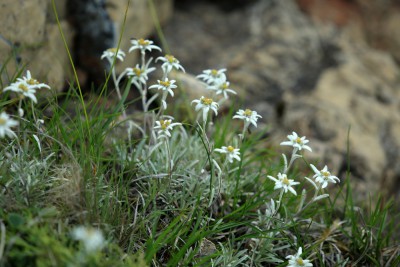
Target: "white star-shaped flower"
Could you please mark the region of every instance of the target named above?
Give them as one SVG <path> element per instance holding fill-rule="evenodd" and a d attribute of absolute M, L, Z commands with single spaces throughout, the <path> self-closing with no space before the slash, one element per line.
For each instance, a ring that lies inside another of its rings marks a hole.
<path fill-rule="evenodd" d="M 216 83 L 218 84 L 208 86 L 207 89 L 216 91 L 216 95 L 223 94 L 224 98 L 227 99 L 229 98 L 228 93 L 234 94 L 236 95 L 237 93 L 233 90 L 229 88 L 230 83 L 227 81 L 222 81 L 224 82 Z"/>
<path fill-rule="evenodd" d="M 177 87 L 175 84 L 176 81 L 174 80 L 170 80 L 167 78 L 166 77 L 164 81 L 158 80 L 158 84 L 153 85 L 148 88 L 151 89 L 155 89 L 164 91 L 169 93 L 172 97 L 174 96 L 174 92 L 171 90 L 177 88 Z"/>
<path fill-rule="evenodd" d="M 79 226 L 75 228 L 74 228 L 72 233 L 72 237 L 77 240 L 82 241 L 87 252 L 94 252 L 102 248 L 105 244 L 104 238 L 103 235 L 100 230 L 99 230 L 92 228 L 88 228 L 83 226 Z"/>
<path fill-rule="evenodd" d="M 307 140 L 305 136 L 304 136 L 300 138 L 297 134 L 296 132 L 292 132 L 292 135 L 288 135 L 287 138 L 288 136 L 289 141 L 285 141 L 280 143 L 280 145 L 285 146 L 291 146 L 296 149 L 300 150 L 305 149 L 310 151 L 311 153 L 312 151 L 312 149 L 307 145 L 306 144 L 310 141 L 308 140 Z"/>
<path fill-rule="evenodd" d="M 180 65 L 179 60 L 174 57 L 175 56 L 169 55 L 168 54 L 162 57 L 158 57 L 156 60 L 156 62 L 159 60 L 163 62 L 165 62 L 161 66 L 165 74 L 166 73 L 170 73 L 173 68 L 177 70 L 181 69 L 184 73 L 185 72 L 184 68 Z"/>
<path fill-rule="evenodd" d="M 226 76 L 224 72 L 227 70 L 224 67 L 223 69 L 215 70 L 217 69 L 212 69 L 204 70 L 202 74 L 198 75 L 196 78 L 203 80 L 206 83 L 212 85 L 218 84 L 222 83 L 226 81 Z"/>
<path fill-rule="evenodd" d="M 127 55 L 120 49 L 114 48 L 110 48 L 103 52 L 101 59 L 102 59 L 106 58 L 110 63 L 111 65 L 116 57 L 118 59 L 121 61 L 124 61 L 124 57 Z"/>
<path fill-rule="evenodd" d="M 272 176 L 269 176 L 267 177 L 275 182 L 275 185 L 274 190 L 278 189 L 282 189 L 286 193 L 289 191 L 293 193 L 295 195 L 297 195 L 296 191 L 294 190 L 292 186 L 299 184 L 299 182 L 296 182 L 292 179 L 288 179 L 286 174 L 278 173 L 278 179 Z"/>
<path fill-rule="evenodd" d="M 23 80 L 16 81 L 18 82 L 13 83 L 5 88 L 3 91 L 12 91 L 17 93 L 23 98 L 28 97 L 26 98 L 30 98 L 34 103 L 37 103 L 37 99 L 35 95 L 37 87 L 29 85 L 28 83 Z"/>
<path fill-rule="evenodd" d="M 240 119 L 245 121 L 245 123 L 249 125 L 250 123 L 257 127 L 257 124 L 258 118 L 262 118 L 261 115 L 257 114 L 257 112 L 249 109 L 244 110 L 240 109 L 233 117 L 233 119 Z"/>
<path fill-rule="evenodd" d="M 129 53 L 137 49 L 139 49 L 140 50 L 143 55 L 147 49 L 147 51 L 152 51 L 152 49 L 155 49 L 161 51 L 161 48 L 155 45 L 153 45 L 153 41 L 149 40 L 146 40 L 142 38 L 138 39 L 131 39 L 131 43 L 132 45 L 128 51 Z"/>
<path fill-rule="evenodd" d="M 37 89 L 44 88 L 50 89 L 50 86 L 44 83 L 41 83 L 32 77 L 30 72 L 31 71 L 27 70 L 27 74 L 21 78 L 18 78 L 17 81 L 24 82 L 29 85 L 29 87 Z"/>
<path fill-rule="evenodd" d="M 195 110 L 197 111 L 202 110 L 203 112 L 203 121 L 205 121 L 207 120 L 207 116 L 210 109 L 217 115 L 218 114 L 218 110 L 217 112 L 219 106 L 218 103 L 214 102 L 213 99 L 209 98 L 205 98 L 203 95 L 200 99 L 191 101 L 191 104 L 196 103 Z"/>
<path fill-rule="evenodd" d="M 321 184 L 323 189 L 324 188 L 327 187 L 327 186 L 329 182 L 333 183 L 340 182 L 340 179 L 330 173 L 327 166 L 325 164 L 325 166 L 322 170 L 318 170 L 313 164 L 310 164 L 311 167 L 315 173 L 316 174 L 312 177 L 316 180 L 315 181 Z"/>
<path fill-rule="evenodd" d="M 174 126 L 183 125 L 180 123 L 172 123 L 172 119 L 168 119 L 166 120 L 162 120 L 156 121 L 156 127 L 155 125 L 154 129 L 158 130 L 157 133 L 158 139 L 161 138 L 167 138 L 171 137 L 171 135 L 170 131 L 172 131 Z"/>
<path fill-rule="evenodd" d="M 11 128 L 16 126 L 19 124 L 18 121 L 16 121 L 10 118 L 10 117 L 7 113 L 3 112 L 0 115 L 0 138 L 4 138 L 6 136 L 11 137 L 9 138 L 17 137 L 15 133 L 11 130 Z"/>
<path fill-rule="evenodd" d="M 225 147 L 227 146 L 222 146 L 221 149 L 214 149 L 214 151 L 228 155 L 227 156 L 227 160 L 231 163 L 233 163 L 233 159 L 235 159 L 239 161 L 241 160 L 240 155 L 240 149 L 236 148 L 235 148 L 231 146 Z"/>
<path fill-rule="evenodd" d="M 146 66 L 145 68 L 141 68 L 138 63 L 134 68 L 126 68 L 125 72 L 128 77 L 132 77 L 132 78 L 131 82 L 137 86 L 138 87 L 142 86 L 141 85 L 141 84 L 145 85 L 148 79 L 148 74 L 152 72 L 157 68 L 153 67 L 149 68 Z"/>
<path fill-rule="evenodd" d="M 314 265 L 309 261 L 311 260 L 307 260 L 303 259 L 300 257 L 302 253 L 302 249 L 301 246 L 298 250 L 297 254 L 287 256 L 286 259 L 289 259 L 289 265 L 288 263 L 287 267 L 311 267 Z"/>

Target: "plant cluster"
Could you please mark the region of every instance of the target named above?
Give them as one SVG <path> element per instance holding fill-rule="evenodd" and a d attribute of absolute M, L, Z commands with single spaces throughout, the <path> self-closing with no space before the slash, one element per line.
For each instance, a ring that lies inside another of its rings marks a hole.
<path fill-rule="evenodd" d="M 214 96 L 191 100 L 190 104 L 198 115 L 195 121 L 175 122 L 174 117 L 168 114 L 169 97 L 175 97 L 179 82 L 171 78 L 171 71 L 185 71 L 178 59 L 171 55 L 157 57 L 154 63 L 161 63 L 162 77 L 153 85 L 148 85 L 149 75 L 156 70 L 147 54 L 153 50 L 162 51 L 151 40 L 133 39 L 128 53 L 140 51 L 140 63 L 117 74 L 114 66 L 118 60 L 123 61 L 126 55 L 120 48 L 110 48 L 101 55 L 110 65 L 110 75 L 120 103 L 112 112 L 100 106 L 82 120 L 78 109 L 78 119 L 70 117 L 63 107 L 51 102 L 48 106 L 54 110 L 52 117 L 44 120 L 41 111 L 33 105 L 37 102 L 36 91 L 49 86 L 34 79 L 29 72 L 3 89 L 2 109 L 16 110 L 16 115 L 1 111 L 0 120 L 0 266 L 23 266 L 33 262 L 38 266 L 288 266 L 346 266 L 350 264 L 400 264 L 398 252 L 389 250 L 394 222 L 387 219 L 388 205 L 362 218 L 369 221 L 362 226 L 348 190 L 345 195 L 346 201 L 343 208 L 336 207 L 342 190 L 336 190 L 336 197 L 330 196 L 330 185 L 340 183 L 340 179 L 331 173 L 326 165 L 321 169 L 305 161 L 304 151 L 312 152 L 309 140 L 293 131 L 280 145 L 293 148 L 288 156 L 282 153 L 282 163 L 272 158 L 274 152 L 265 147 L 260 148 L 262 134 L 249 134 L 249 127 L 257 127 L 258 120 L 262 118 L 255 110 L 247 109 L 231 110 L 227 116 L 218 117 L 220 106 L 236 93 L 231 87 L 226 75 L 226 69 L 210 69 L 197 76 Z M 136 122 L 126 114 L 125 97 L 132 86 L 139 91 L 144 116 Z M 118 127 L 125 129 L 123 137 L 114 134 Z M 156 110 L 150 108 L 158 98 L 160 104 Z M 233 118 L 243 126 L 239 130 L 232 122 Z M 312 172 L 312 178 L 306 177 L 304 168 Z M 124 93 L 120 88 L 124 80 L 127 84 Z M 295 165 L 300 159 L 304 164 Z"/>

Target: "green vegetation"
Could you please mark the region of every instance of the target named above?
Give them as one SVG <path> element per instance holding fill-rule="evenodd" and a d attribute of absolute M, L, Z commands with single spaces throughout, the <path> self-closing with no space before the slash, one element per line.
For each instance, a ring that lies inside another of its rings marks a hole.
<path fill-rule="evenodd" d="M 35 105 L 35 91 L 48 87 L 22 71 L 16 72 L 11 84 L 1 84 L 0 151 L 0 266 L 288 266 L 384 266 L 400 266 L 400 247 L 398 243 L 399 214 L 394 214 L 392 201 L 372 200 L 360 207 L 353 201 L 350 183 L 351 173 L 339 179 L 317 163 L 311 165 L 305 160 L 312 149 L 312 141 L 293 133 L 280 147 L 264 138 L 262 130 L 251 134 L 247 130 L 257 125 L 257 120 L 262 119 L 255 111 L 234 107 L 227 113 L 213 117 L 227 98 L 234 97 L 224 70 L 207 70 L 199 76 L 214 98 L 203 97 L 186 105 L 193 113 L 180 123 L 174 122 L 169 111 L 174 109 L 171 97 L 180 98 L 174 94 L 175 81 L 168 79 L 169 72 L 184 70 L 177 59 L 170 55 L 155 60 L 162 63 L 163 77 L 148 92 L 147 77 L 152 71 L 152 60 L 146 58 L 146 53 L 153 45 L 150 40 L 132 40 L 132 48 L 141 52 L 141 62 L 136 68 L 128 69 L 118 76 L 111 67 L 109 87 L 118 89 L 119 104 L 110 109 L 100 101 L 100 96 L 84 102 L 82 90 L 73 84 L 62 102 L 56 101 L 56 95 Z M 141 118 L 135 120 L 124 110 L 129 103 L 125 103 L 128 90 L 139 90 L 144 112 Z M 124 56 L 120 49 L 106 50 L 104 56 L 112 66 Z M 156 110 L 149 109 L 157 97 L 161 101 Z M 278 155 L 289 151 L 288 155 L 280 159 Z"/>

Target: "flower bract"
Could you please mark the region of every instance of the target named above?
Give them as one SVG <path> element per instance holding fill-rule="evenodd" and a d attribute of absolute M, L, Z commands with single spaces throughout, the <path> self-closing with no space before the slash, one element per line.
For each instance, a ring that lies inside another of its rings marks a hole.
<path fill-rule="evenodd" d="M 211 85 L 219 84 L 225 82 L 226 80 L 226 76 L 224 72 L 227 70 L 225 68 L 217 70 L 218 69 L 212 69 L 204 70 L 202 74 L 198 75 L 197 78 L 202 80 L 208 84 Z"/>
<path fill-rule="evenodd" d="M 228 155 L 227 156 L 227 160 L 231 163 L 233 163 L 233 159 L 235 159 L 239 161 L 241 160 L 240 155 L 239 149 L 240 151 L 240 149 L 232 147 L 232 146 L 223 146 L 219 149 L 214 149 L 214 151 Z"/>
<path fill-rule="evenodd" d="M 202 96 L 201 98 L 197 100 L 193 100 L 191 104 L 196 103 L 195 110 L 197 111 L 202 110 L 203 114 L 203 121 L 205 121 L 207 120 L 207 116 L 210 109 L 217 115 L 218 114 L 218 110 L 217 112 L 219 106 L 218 103 L 214 102 L 213 99 Z"/>
<path fill-rule="evenodd" d="M 103 247 L 105 243 L 103 235 L 100 230 L 92 228 L 88 228 L 83 226 L 78 226 L 73 230 L 72 234 L 73 238 L 77 240 L 82 241 L 87 252 L 94 252 L 102 248 Z"/>
<path fill-rule="evenodd" d="M 19 124 L 18 121 L 16 121 L 10 118 L 10 117 L 7 113 L 3 112 L 0 115 L 0 138 L 5 138 L 3 137 L 7 136 L 11 138 L 16 137 L 16 134 L 11 129 L 11 128 L 16 126 Z"/>
<path fill-rule="evenodd" d="M 312 267 L 313 265 L 310 261 L 310 260 L 303 259 L 301 256 L 302 252 L 302 248 L 300 247 L 295 255 L 290 255 L 285 258 L 288 259 L 289 259 L 289 264 L 286 266 L 291 267 Z"/>
<path fill-rule="evenodd" d="M 307 145 L 306 144 L 310 141 L 308 140 L 307 140 L 305 136 L 301 137 L 298 136 L 296 132 L 292 132 L 292 135 L 288 135 L 287 138 L 288 136 L 289 141 L 285 141 L 280 143 L 280 145 L 285 146 L 291 146 L 296 149 L 300 150 L 305 149 L 310 151 L 311 152 L 312 152 L 312 148 Z"/>
<path fill-rule="evenodd" d="M 121 50 L 116 48 L 110 48 L 103 52 L 101 59 L 102 59 L 106 58 L 110 63 L 111 65 L 116 57 L 118 59 L 121 61 L 124 61 L 124 57 L 127 55 Z"/>
<path fill-rule="evenodd" d="M 172 128 L 179 125 L 183 125 L 180 123 L 172 123 L 172 119 L 168 119 L 166 120 L 162 120 L 156 121 L 156 125 L 154 128 L 155 130 L 159 130 L 157 132 L 157 138 L 167 138 L 171 137 L 171 135 L 170 131 L 174 129 Z"/>
<path fill-rule="evenodd" d="M 299 184 L 299 182 L 296 182 L 292 179 L 288 179 L 286 174 L 278 173 L 278 179 L 272 176 L 269 176 L 267 177 L 275 182 L 275 185 L 274 190 L 279 189 L 284 190 L 285 194 L 286 193 L 289 191 L 295 195 L 297 195 L 296 191 L 294 190 L 292 186 Z"/>
<path fill-rule="evenodd" d="M 146 51 L 150 51 L 151 53 L 152 49 L 155 49 L 161 51 L 161 48 L 155 45 L 153 45 L 153 41 L 149 40 L 146 40 L 142 38 L 138 39 L 132 39 L 131 42 L 132 45 L 128 51 L 129 53 L 135 50 L 139 49 L 143 55 L 145 52 Z"/>
<path fill-rule="evenodd" d="M 313 164 L 310 164 L 310 165 L 314 172 L 315 173 L 313 177 L 314 178 L 316 182 L 320 183 L 322 188 L 323 188 L 327 187 L 328 183 L 333 183 L 340 182 L 339 178 L 335 176 L 330 173 L 327 166 L 325 164 L 325 166 L 322 170 L 318 170 Z"/>
<path fill-rule="evenodd" d="M 164 72 L 165 73 L 169 73 L 173 69 L 179 70 L 179 69 L 185 72 L 184 68 L 181 66 L 179 60 L 174 57 L 175 56 L 169 55 L 168 54 L 163 57 L 159 57 L 155 60 L 157 61 L 159 60 L 163 62 L 162 66 L 161 66 Z"/>
<path fill-rule="evenodd" d="M 233 117 L 233 119 L 239 119 L 243 120 L 248 124 L 253 124 L 256 128 L 257 126 L 257 124 L 258 118 L 262 118 L 261 115 L 257 114 L 257 112 L 249 109 L 244 110 L 240 109 Z"/>

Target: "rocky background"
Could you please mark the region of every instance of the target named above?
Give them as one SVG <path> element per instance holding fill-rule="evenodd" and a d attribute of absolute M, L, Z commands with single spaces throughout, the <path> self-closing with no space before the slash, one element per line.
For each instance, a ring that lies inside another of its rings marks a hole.
<path fill-rule="evenodd" d="M 279 143 L 292 130 L 311 139 L 315 153 L 306 155 L 329 166 L 341 179 L 345 179 L 348 159 L 350 160 L 351 181 L 355 186 L 359 199 L 364 199 L 370 193 L 381 192 L 388 196 L 399 196 L 400 191 L 400 3 L 395 0 L 212 0 L 153 0 L 163 31 L 173 55 L 179 59 L 187 71 L 186 79 L 191 79 L 205 68 L 227 68 L 229 81 L 239 95 L 244 107 L 256 110 L 263 116 L 263 124 L 269 126 L 268 145 Z M 0 6 L 0 18 L 2 25 L 0 33 L 0 64 L 7 67 L 7 73 L 13 73 L 16 67 L 26 65 L 37 76 L 60 90 L 65 86 L 67 78 L 71 75 L 69 60 L 60 35 L 50 0 L 3 0 Z M 66 40 L 83 81 L 101 83 L 105 68 L 99 58 L 104 49 L 116 43 L 121 32 L 128 0 L 55 0 L 59 18 Z M 129 45 L 129 38 L 155 36 L 154 20 L 147 0 L 130 0 L 121 47 L 127 52 Z M 123 68 L 135 61 L 128 57 L 119 68 Z M 8 77 L 3 73 L 1 81 L 6 82 Z"/>

